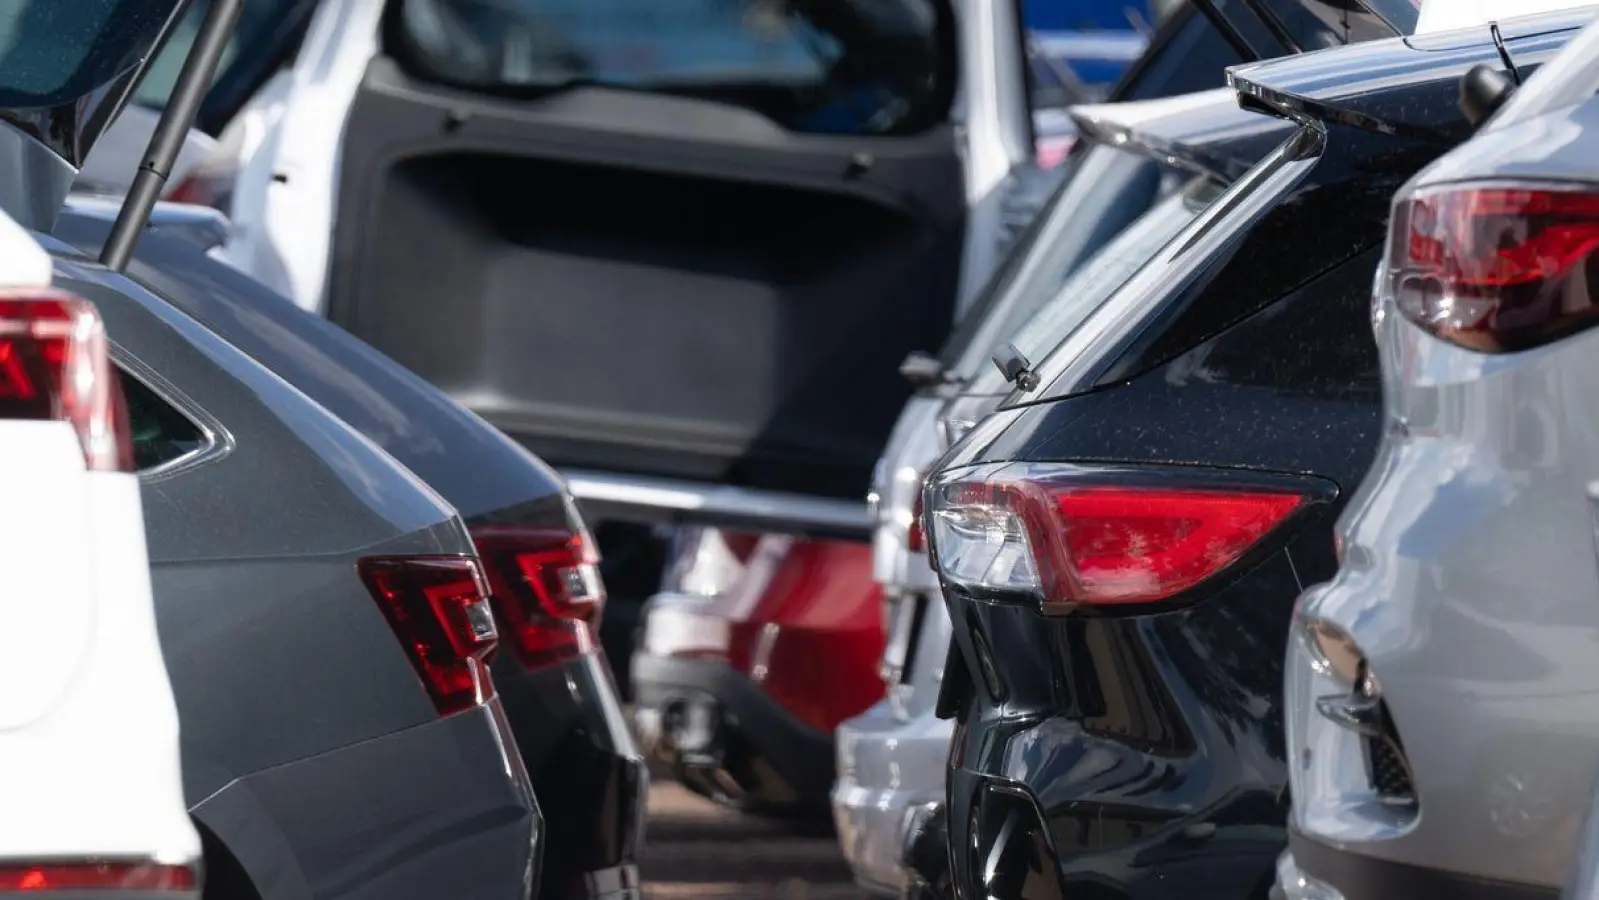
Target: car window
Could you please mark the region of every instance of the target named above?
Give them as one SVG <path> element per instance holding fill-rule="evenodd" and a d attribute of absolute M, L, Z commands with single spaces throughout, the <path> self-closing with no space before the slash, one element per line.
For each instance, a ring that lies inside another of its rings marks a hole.
<path fill-rule="evenodd" d="M 288 58 L 301 35 L 312 4 L 311 0 L 245 0 L 240 16 L 224 52 L 197 122 L 200 129 L 216 134 L 236 110 L 260 84 Z M 154 109 L 164 109 L 212 0 L 192 0 L 159 54 L 154 58 L 133 94 L 135 103 Z"/>
<path fill-rule="evenodd" d="M 1052 299 L 1041 307 L 1019 328 L 1010 342 L 1032 363 L 1038 363 L 1095 311 L 1136 272 L 1152 259 L 1221 192 L 1221 187 L 1209 179 L 1200 178 L 1160 202 L 1110 242 L 1071 275 Z"/>
<path fill-rule="evenodd" d="M 55 107 L 81 99 L 137 66 L 181 0 L 9 0 L 0 4 L 0 107 L 16 109 Z"/>
<path fill-rule="evenodd" d="M 796 132 L 827 134 L 902 134 L 920 131 L 945 120 L 954 88 L 953 34 L 947 0 L 813 0 L 804 4 L 775 0 L 395 0 L 385 47 L 412 75 L 450 85 L 515 97 L 586 84 L 689 96 L 747 107 Z"/>
<path fill-rule="evenodd" d="M 143 472 L 165 465 L 204 448 L 209 442 L 203 430 L 157 395 L 138 379 L 119 369 L 120 381 L 126 399 L 136 470 Z"/>

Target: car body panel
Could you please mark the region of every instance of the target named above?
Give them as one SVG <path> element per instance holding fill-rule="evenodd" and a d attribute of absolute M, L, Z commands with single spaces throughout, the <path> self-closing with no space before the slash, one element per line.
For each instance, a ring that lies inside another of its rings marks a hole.
<path fill-rule="evenodd" d="M 88 470 L 80 437 L 70 422 L 3 419 L 0 428 L 6 463 L 0 475 L 9 513 L 0 524 L 0 538 L 15 564 L 7 569 L 7 601 L 0 609 L 0 627 L 14 639 L 0 666 L 7 688 L 0 700 L 0 787 L 7 799 L 1 860 L 10 865 L 111 858 L 198 869 L 200 843 L 183 802 L 177 709 L 162 655 L 152 602 L 143 519 L 136 476 L 126 472 Z M 0 213 L 0 293 L 43 295 L 52 285 L 51 257 L 14 220 Z M 107 742 L 115 742 L 120 751 L 108 759 L 102 750 Z"/>
<path fill-rule="evenodd" d="M 1590 376 L 1596 334 L 1587 330 L 1519 352 L 1485 353 L 1440 341 L 1403 317 L 1383 278 L 1373 297 L 1373 321 L 1382 355 L 1385 395 L 1383 438 L 1375 464 L 1338 525 L 1343 563 L 1333 580 L 1307 590 L 1298 604 L 1302 622 L 1325 622 L 1344 630 L 1376 679 L 1411 782 L 1415 805 L 1396 812 L 1371 805 L 1379 787 L 1359 766 L 1365 752 L 1358 737 L 1318 712 L 1317 697 L 1342 693 L 1300 639 L 1288 644 L 1289 739 L 1293 752 L 1314 745 L 1295 781 L 1293 860 L 1304 874 L 1345 891 L 1383 871 L 1421 886 L 1467 881 L 1490 886 L 1496 897 L 1555 897 L 1570 875 L 1599 749 L 1592 721 L 1594 665 L 1583 643 L 1599 624 L 1593 612 L 1599 579 L 1594 557 L 1594 439 L 1583 423 L 1594 413 L 1582 380 Z M 1531 100 L 1522 108 L 1502 107 L 1508 118 L 1415 176 L 1404 193 L 1482 179 L 1595 191 L 1599 182 L 1588 148 L 1599 122 L 1591 55 L 1599 30 L 1591 26 L 1527 83 Z"/>

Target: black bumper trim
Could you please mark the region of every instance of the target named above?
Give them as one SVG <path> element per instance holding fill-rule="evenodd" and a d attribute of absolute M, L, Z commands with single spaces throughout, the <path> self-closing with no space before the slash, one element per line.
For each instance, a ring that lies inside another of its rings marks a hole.
<path fill-rule="evenodd" d="M 1300 871 L 1337 889 L 1348 900 L 1416 900 L 1420 898 L 1448 898 L 1452 900 L 1559 900 L 1559 889 L 1526 884 L 1485 879 L 1453 872 L 1395 862 L 1337 849 L 1311 839 L 1296 831 L 1290 831 L 1289 848 Z"/>

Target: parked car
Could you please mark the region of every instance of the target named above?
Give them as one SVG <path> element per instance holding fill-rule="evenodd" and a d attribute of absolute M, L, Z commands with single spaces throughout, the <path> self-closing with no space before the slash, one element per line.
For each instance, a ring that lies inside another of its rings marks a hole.
<path fill-rule="evenodd" d="M 839 730 L 839 779 L 834 792 L 834 811 L 842 844 L 858 881 L 881 892 L 900 891 L 907 876 L 932 884 L 945 875 L 906 870 L 908 837 L 931 804 L 943 799 L 949 725 L 934 715 L 933 701 L 948 646 L 948 621 L 939 599 L 937 579 L 927 565 L 924 539 L 917 525 L 923 477 L 935 459 L 1000 402 L 1006 385 L 990 362 L 991 350 L 1037 310 L 1061 294 L 1070 274 L 1152 205 L 1184 185 L 1195 171 L 1212 173 L 1218 181 L 1230 182 L 1282 141 L 1288 127 L 1279 120 L 1237 112 L 1235 94 L 1222 86 L 1225 67 L 1240 60 L 1232 45 L 1198 9 L 1184 5 L 1162 24 L 1145 56 L 1118 88 L 1111 105 L 1075 107 L 1084 143 L 1068 163 L 1064 179 L 938 355 L 906 366 L 918 389 L 903 411 L 874 476 L 875 574 L 891 604 L 886 616 L 890 628 L 883 671 L 890 684 L 887 700 Z M 1119 263 L 1093 277 L 1098 290 L 1107 290 L 1159 249 L 1143 231 L 1142 241 L 1111 255 Z M 1171 96 L 1213 84 L 1214 92 Z M 941 852 L 921 855 L 943 869 Z"/>
<path fill-rule="evenodd" d="M 127 407 L 133 465 L 140 478 L 156 619 L 180 719 L 183 793 L 202 842 L 207 896 L 226 898 L 456 896 L 524 900 L 535 882 L 543 829 L 530 786 L 485 665 L 498 644 L 486 583 L 468 532 L 452 508 L 376 446 L 216 335 L 133 282 L 46 235 L 72 181 L 73 169 L 111 118 L 178 5 L 140 0 L 13 3 L 9 53 L 0 59 L 7 179 L 0 203 L 52 256 L 54 286 L 92 302 L 102 316 Z"/>
<path fill-rule="evenodd" d="M 131 278 L 254 359 L 385 450 L 454 506 L 471 532 L 489 580 L 503 651 L 491 663 L 494 683 L 547 824 L 542 896 L 581 897 L 636 896 L 648 777 L 644 759 L 629 730 L 596 634 L 606 598 L 592 537 L 558 475 L 517 444 L 422 380 L 326 320 L 307 313 L 254 280 L 207 256 L 204 243 L 157 231 L 143 236 L 128 272 Z M 116 203 L 76 196 L 67 203 L 53 235 L 87 252 L 99 252 L 114 217 Z M 163 208 L 156 220 L 165 224 L 174 212 Z"/>
<path fill-rule="evenodd" d="M 200 896 L 200 839 L 188 816 L 181 779 L 178 715 L 156 628 L 142 518 L 124 401 L 110 361 L 105 329 L 92 304 L 53 288 L 50 258 L 16 222 L 0 213 L 0 453 L 7 510 L 0 532 L 8 556 L 6 601 L 0 608 L 0 623 L 12 640 L 0 663 L 6 689 L 0 696 L 0 790 L 5 799 L 0 828 L 0 894 L 76 891 L 177 900 Z M 14 86 L 18 72 L 0 59 L 0 86 Z"/>
<path fill-rule="evenodd" d="M 882 597 L 871 577 L 871 546 L 859 541 L 703 528 L 684 529 L 660 593 L 650 601 L 633 667 L 635 714 L 642 742 L 689 788 L 713 800 L 752 813 L 826 821 L 828 793 L 833 781 L 833 733 L 839 722 L 864 710 L 881 696 L 882 684 L 875 674 L 883 640 Z"/>
<path fill-rule="evenodd" d="M 1153 258 L 1110 294 L 1068 290 L 995 356 L 1013 390 L 943 458 L 923 497 L 929 541 L 955 632 L 938 707 L 955 718 L 946 817 L 955 889 L 964 897 L 1109 891 L 1136 897 L 1262 897 L 1273 887 L 1276 858 L 1286 841 L 1287 781 L 1278 659 L 1300 585 L 1333 573 L 1332 521 L 1376 450 L 1380 395 L 1367 300 L 1393 189 L 1470 132 L 1454 105 L 1461 73 L 1506 51 L 1531 66 L 1563 45 L 1584 18 L 1567 15 L 1505 20 L 1465 32 L 1382 40 L 1232 68 L 1228 74 L 1244 105 L 1296 123 L 1290 138 L 1225 190 L 1204 178 L 1167 202 L 1191 218 Z M 1394 18 L 1397 8 L 1381 19 L 1404 32 L 1415 23 Z"/>
<path fill-rule="evenodd" d="M 1588 425 L 1599 411 L 1584 395 L 1594 338 L 1593 252 L 1599 231 L 1599 174 L 1592 157 L 1599 140 L 1599 26 L 1591 26 L 1533 75 L 1541 56 L 1509 41 L 1508 55 L 1467 76 L 1461 105 L 1475 120 L 1504 103 L 1471 140 L 1420 172 L 1396 193 L 1371 307 L 1385 386 L 1381 444 L 1372 470 L 1337 525 L 1340 564 L 1336 576 L 1302 595 L 1288 648 L 1287 743 L 1292 759 L 1293 828 L 1279 879 L 1287 898 L 1462 894 L 1502 898 L 1555 897 L 1572 872 L 1599 750 L 1590 643 L 1599 632 L 1599 569 L 1595 565 L 1596 470 Z"/>

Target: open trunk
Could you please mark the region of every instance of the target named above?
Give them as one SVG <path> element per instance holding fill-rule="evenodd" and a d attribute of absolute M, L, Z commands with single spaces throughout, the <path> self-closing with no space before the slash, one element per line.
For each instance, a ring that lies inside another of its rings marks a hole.
<path fill-rule="evenodd" d="M 923 126 L 897 133 L 827 133 L 816 125 L 785 126 L 751 107 L 770 108 L 766 96 L 711 87 L 663 92 L 593 80 L 526 92 L 477 90 L 386 50 L 372 61 L 347 121 L 328 307 L 329 317 L 436 384 L 556 466 L 854 499 L 865 495 L 870 469 L 909 390 L 896 368 L 909 351 L 939 345 L 951 327 L 964 235 L 965 185 L 945 95 Z M 947 55 L 929 58 L 928 80 L 946 80 L 954 61 Z"/>

